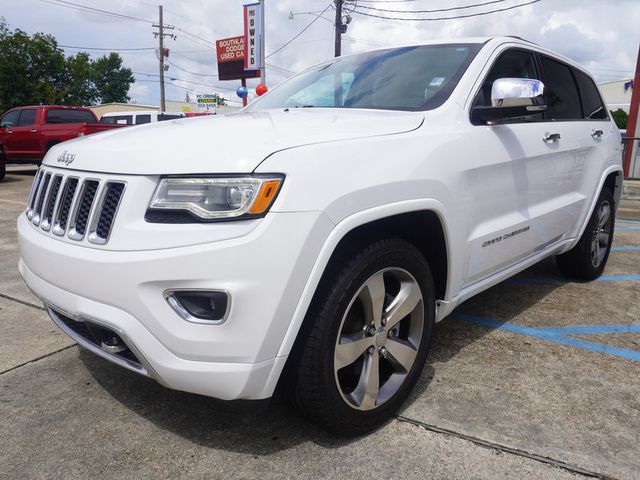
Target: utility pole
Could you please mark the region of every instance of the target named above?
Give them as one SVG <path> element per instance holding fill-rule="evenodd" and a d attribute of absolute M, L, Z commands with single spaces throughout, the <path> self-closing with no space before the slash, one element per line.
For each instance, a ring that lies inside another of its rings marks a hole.
<path fill-rule="evenodd" d="M 335 0 L 335 54 L 334 56 L 337 57 L 341 56 L 341 46 L 342 24 L 342 14 L 343 0 Z"/>
<path fill-rule="evenodd" d="M 163 22 L 163 6 L 159 4 L 159 22 L 153 25 L 154 28 L 158 28 L 158 32 L 154 32 L 154 34 L 159 40 L 159 66 L 160 88 L 160 109 L 162 112 L 166 111 L 165 92 L 165 87 L 164 74 L 168 67 L 169 66 L 165 66 L 164 59 L 167 54 L 164 47 L 164 37 L 169 36 L 175 40 L 176 36 L 173 34 L 167 34 L 163 32 L 166 30 L 173 30 L 174 26 L 165 26 Z"/>
<path fill-rule="evenodd" d="M 265 36 L 265 0 L 260 0 L 261 22 L 261 34 L 260 43 L 261 65 L 260 69 L 261 83 L 266 85 L 266 58 L 265 45 L 266 47 Z"/>

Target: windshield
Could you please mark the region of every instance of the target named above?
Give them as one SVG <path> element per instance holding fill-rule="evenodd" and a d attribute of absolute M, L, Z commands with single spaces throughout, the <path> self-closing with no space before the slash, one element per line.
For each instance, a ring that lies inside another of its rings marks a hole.
<path fill-rule="evenodd" d="M 481 47 L 481 44 L 445 44 L 396 48 L 341 57 L 330 62 L 310 69 L 288 80 L 250 105 L 246 111 L 252 111 L 281 108 L 327 107 L 402 110 L 426 110 L 436 108 L 444 103 L 454 89 L 462 75 Z"/>

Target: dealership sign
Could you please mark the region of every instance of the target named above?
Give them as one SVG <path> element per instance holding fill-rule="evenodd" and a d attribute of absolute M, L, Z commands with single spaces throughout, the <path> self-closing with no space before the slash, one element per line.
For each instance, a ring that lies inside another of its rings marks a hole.
<path fill-rule="evenodd" d="M 245 35 L 244 70 L 256 70 L 261 68 L 261 51 L 260 53 L 262 34 L 262 23 L 261 19 L 262 13 L 262 9 L 259 3 L 244 5 L 244 31 Z"/>
<path fill-rule="evenodd" d="M 199 111 L 215 110 L 218 102 L 218 96 L 214 94 L 197 94 L 197 104 Z"/>
<path fill-rule="evenodd" d="M 253 70 L 244 70 L 245 60 L 245 46 L 246 44 L 244 35 L 230 38 L 221 39 L 216 41 L 216 47 L 218 67 L 218 75 L 220 80 L 235 80 L 245 78 L 252 78 L 259 77 L 259 71 Z"/>

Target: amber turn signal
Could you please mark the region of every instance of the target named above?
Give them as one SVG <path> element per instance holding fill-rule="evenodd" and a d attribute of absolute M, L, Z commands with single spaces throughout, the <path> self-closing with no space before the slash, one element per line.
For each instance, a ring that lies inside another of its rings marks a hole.
<path fill-rule="evenodd" d="M 281 183 L 281 179 L 267 180 L 263 183 L 257 196 L 249 212 L 252 214 L 263 214 L 268 208 L 275 197 Z"/>

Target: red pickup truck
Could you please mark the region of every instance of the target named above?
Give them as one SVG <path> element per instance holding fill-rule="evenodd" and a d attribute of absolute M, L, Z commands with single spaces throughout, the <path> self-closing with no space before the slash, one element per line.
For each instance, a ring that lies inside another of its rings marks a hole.
<path fill-rule="evenodd" d="M 58 106 L 27 106 L 15 108 L 6 112 L 0 119 L 0 181 L 4 177 L 7 163 L 40 163 L 52 145 L 81 136 L 124 126 L 116 125 L 100 124 L 92 111 L 86 108 Z"/>

